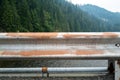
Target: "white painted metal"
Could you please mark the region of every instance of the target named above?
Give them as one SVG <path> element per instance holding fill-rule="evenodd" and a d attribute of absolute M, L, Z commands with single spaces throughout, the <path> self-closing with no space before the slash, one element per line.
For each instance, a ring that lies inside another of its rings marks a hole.
<path fill-rule="evenodd" d="M 47 72 L 50 73 L 105 73 L 103 74 L 108 73 L 107 67 L 48 67 L 46 71 L 47 74 Z M 44 68 L 0 68 L 0 73 L 43 73 L 42 69 Z"/>

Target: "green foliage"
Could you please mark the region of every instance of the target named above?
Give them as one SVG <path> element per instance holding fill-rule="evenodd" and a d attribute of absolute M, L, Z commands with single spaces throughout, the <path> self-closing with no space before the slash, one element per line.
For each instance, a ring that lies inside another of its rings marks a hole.
<path fill-rule="evenodd" d="M 93 16 L 98 19 L 100 19 L 98 20 L 104 24 L 103 26 L 102 26 L 104 30 L 105 28 L 107 32 L 108 31 L 120 31 L 120 13 L 111 12 L 107 10 L 106 10 L 103 8 L 98 7 L 98 6 L 88 4 L 86 5 L 80 6 L 81 9 L 86 12 L 92 16 Z M 102 25 L 101 24 L 98 23 L 98 25 Z"/>
<path fill-rule="evenodd" d="M 70 3 L 65 0 L 0 0 L 0 31 L 3 32 L 84 32 L 97 31 L 101 32 L 102 31 L 106 31 L 111 29 L 108 25 L 104 25 L 104 22 L 92 16 L 90 16 L 86 13 L 82 11 L 79 7 L 80 6 L 76 6 Z M 119 26 L 119 24 L 116 24 L 116 26 Z"/>

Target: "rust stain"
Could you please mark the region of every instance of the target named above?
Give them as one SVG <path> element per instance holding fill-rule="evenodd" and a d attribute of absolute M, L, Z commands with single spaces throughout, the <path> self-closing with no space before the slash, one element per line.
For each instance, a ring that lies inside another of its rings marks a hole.
<path fill-rule="evenodd" d="M 116 38 L 120 35 L 110 32 L 106 32 L 102 34 L 97 35 L 99 34 L 64 34 L 63 37 L 66 38 L 82 38 L 80 37 L 87 38 Z"/>
<path fill-rule="evenodd" d="M 46 51 L 22 51 L 20 54 L 24 56 L 28 56 L 37 55 L 44 55 L 42 56 L 47 55 L 62 55 L 67 53 L 67 51 L 63 50 L 52 50 L 54 51 L 48 50 L 44 50 Z"/>
<path fill-rule="evenodd" d="M 107 37 L 112 38 L 116 38 L 120 35 L 110 32 L 107 32 L 103 33 L 102 37 L 106 37 L 105 38 Z"/>
<path fill-rule="evenodd" d="M 46 67 L 42 67 L 42 71 L 43 73 L 47 73 L 48 72 L 48 68 Z"/>
<path fill-rule="evenodd" d="M 87 38 L 91 36 L 88 34 L 64 34 L 63 37 L 66 38 L 76 38 L 83 37 L 87 37 Z"/>
<path fill-rule="evenodd" d="M 57 55 L 55 56 L 60 55 L 72 54 L 77 55 L 91 55 L 98 54 L 102 54 L 105 52 L 102 50 L 74 50 L 74 52 L 72 52 L 69 50 L 34 50 L 32 51 L 22 51 L 18 52 L 14 51 L 5 51 L 1 53 L 1 55 L 5 55 L 8 56 L 6 55 L 13 56 L 23 56 L 24 58 L 24 56 L 28 57 L 37 56 L 46 56 L 51 55 L 51 56 L 55 55 L 53 56 Z"/>
<path fill-rule="evenodd" d="M 63 55 L 69 52 L 66 50 L 34 50 L 32 51 L 22 51 L 18 52 L 12 51 L 5 51 L 1 54 L 4 55 L 15 55 L 26 56 L 30 57 L 31 56 L 41 56 L 54 55 Z"/>
<path fill-rule="evenodd" d="M 19 55 L 19 52 L 11 51 L 2 51 L 1 55 Z"/>
<path fill-rule="evenodd" d="M 46 39 L 53 38 L 57 37 L 58 33 L 8 33 L 7 36 L 16 37 L 25 37 L 36 38 L 45 39 L 48 38 Z"/>
<path fill-rule="evenodd" d="M 2 55 L 4 51 L 0 51 L 0 55 Z"/>
<path fill-rule="evenodd" d="M 86 55 L 99 54 L 103 54 L 105 52 L 102 50 L 77 50 L 76 53 L 78 55 Z"/>
<path fill-rule="evenodd" d="M 80 37 L 87 38 L 114 38 L 119 37 L 119 35 L 115 33 L 109 32 L 105 32 L 101 34 L 96 34 L 98 33 L 94 34 L 88 34 L 90 33 L 86 34 L 82 34 L 78 33 L 79 34 L 70 33 L 72 34 L 66 33 L 61 35 L 65 38 L 82 38 Z M 56 32 L 52 33 L 7 33 L 6 37 L 7 36 L 16 37 L 25 37 L 36 38 L 45 39 L 48 38 L 46 39 L 52 38 L 56 38 L 58 35 L 58 33 L 54 33 Z"/>

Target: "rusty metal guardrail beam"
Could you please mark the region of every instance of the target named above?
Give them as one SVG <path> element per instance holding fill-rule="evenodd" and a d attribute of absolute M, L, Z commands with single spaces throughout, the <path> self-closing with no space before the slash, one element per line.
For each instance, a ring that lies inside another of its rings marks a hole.
<path fill-rule="evenodd" d="M 120 58 L 120 33 L 118 32 L 113 32 L 115 33 L 109 32 L 105 32 L 107 33 L 0 33 L 0 59 L 96 59 L 104 59 L 109 60 L 108 63 L 108 68 L 98 68 L 102 70 L 99 71 L 109 70 L 109 73 L 115 74 L 115 80 L 119 80 L 120 68 L 119 70 L 120 64 L 119 62 Z M 0 68 L 0 71 L 3 72 L 12 72 L 13 69 L 13 72 L 18 71 L 22 72 L 22 68 L 4 68 Z M 67 69 L 68 72 L 72 70 L 73 72 L 73 69 L 76 73 L 76 70 L 81 71 L 79 70 L 84 70 L 85 72 L 85 69 L 77 68 L 60 68 L 62 69 L 58 68 L 50 68 L 55 71 L 54 72 L 58 70 L 59 71 L 65 70 Z M 30 70 L 36 70 L 40 71 L 42 69 L 46 70 L 46 68 L 42 68 L 39 70 L 34 68 L 30 68 L 29 70 L 27 68 L 23 68 L 23 73 L 26 69 L 27 70 L 33 72 Z M 91 69 L 90 68 L 86 70 L 89 71 L 93 69 Z M 97 68 L 96 68 L 97 71 L 99 69 Z"/>
<path fill-rule="evenodd" d="M 20 58 L 29 59 L 37 59 L 35 58 L 44 59 L 42 58 L 51 59 L 111 59 L 111 58 L 116 60 L 120 58 L 120 53 L 119 55 L 120 49 L 120 33 L 116 33 L 108 32 L 106 33 L 0 33 L 0 59 L 5 59 L 9 58 L 13 59 L 22 59 Z"/>

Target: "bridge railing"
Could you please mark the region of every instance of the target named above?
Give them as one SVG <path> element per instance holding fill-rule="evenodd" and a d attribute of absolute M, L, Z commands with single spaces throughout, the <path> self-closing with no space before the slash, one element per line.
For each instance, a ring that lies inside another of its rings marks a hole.
<path fill-rule="evenodd" d="M 26 69 L 28 68 L 21 69 L 23 68 L 2 68 L 1 67 L 0 72 L 21 72 L 28 71 L 26 72 L 36 71 L 44 73 L 57 72 L 80 72 L 94 72 L 94 71 L 98 72 L 103 71 L 101 72 L 115 73 L 115 80 L 119 80 L 120 70 L 120 60 L 119 62 L 120 56 L 120 33 L 114 32 L 115 33 L 109 32 L 104 33 L 100 32 L 102 33 L 0 33 L 0 59 L 33 59 L 37 60 L 44 59 L 75 59 L 79 60 L 83 59 L 88 60 L 86 59 L 97 60 L 107 60 L 109 61 L 108 68 L 101 67 L 97 68 L 88 68 L 78 68 L 80 67 L 72 68 L 50 68 L 44 67 L 39 69 L 39 71 L 37 67 L 36 69 L 34 68 Z"/>

